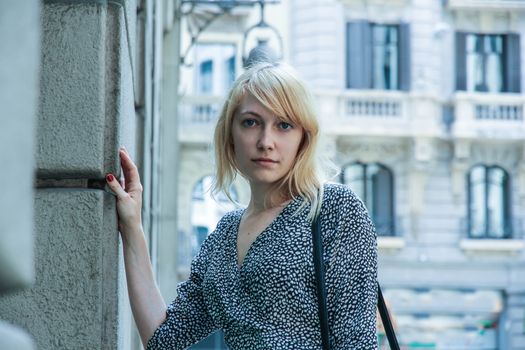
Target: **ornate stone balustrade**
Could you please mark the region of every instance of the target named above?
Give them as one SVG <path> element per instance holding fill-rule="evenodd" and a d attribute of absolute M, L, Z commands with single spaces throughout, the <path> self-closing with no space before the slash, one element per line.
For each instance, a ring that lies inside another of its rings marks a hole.
<path fill-rule="evenodd" d="M 447 4 L 448 8 L 453 9 L 496 9 L 500 10 L 505 9 L 511 10 L 512 9 L 525 9 L 525 2 L 522 0 L 447 0 Z"/>
<path fill-rule="evenodd" d="M 179 107 L 179 118 L 180 122 L 179 133 L 179 140 L 182 142 L 191 142 L 210 143 L 213 137 L 213 130 L 225 97 L 220 96 L 206 95 L 190 95 L 181 97 Z"/>
<path fill-rule="evenodd" d="M 459 92 L 453 97 L 454 111 L 454 123 L 452 127 L 452 132 L 455 137 L 466 138 L 513 139 L 521 139 L 525 138 L 525 122 L 523 116 L 523 111 L 525 104 L 525 97 L 520 94 L 497 94 L 479 93 Z"/>

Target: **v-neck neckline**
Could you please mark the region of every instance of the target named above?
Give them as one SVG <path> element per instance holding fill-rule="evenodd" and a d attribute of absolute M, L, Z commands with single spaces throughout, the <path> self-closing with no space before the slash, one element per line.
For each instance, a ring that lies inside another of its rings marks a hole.
<path fill-rule="evenodd" d="M 241 265 L 239 265 L 238 244 L 238 236 L 240 225 L 242 218 L 246 211 L 246 208 L 242 209 L 236 223 L 236 228 L 233 235 L 233 256 L 234 264 L 236 268 L 239 273 L 244 269 L 242 268 L 246 265 L 246 261 L 253 249 L 256 244 L 260 241 L 262 236 L 265 236 L 276 223 L 295 206 L 294 204 L 302 199 L 298 196 L 293 198 L 290 202 L 286 204 L 283 208 L 276 216 L 261 232 L 250 245 L 245 254 Z"/>

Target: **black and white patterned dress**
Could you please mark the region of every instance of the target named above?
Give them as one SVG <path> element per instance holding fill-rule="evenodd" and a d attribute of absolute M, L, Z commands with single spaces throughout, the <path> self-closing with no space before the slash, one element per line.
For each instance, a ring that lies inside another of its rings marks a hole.
<path fill-rule="evenodd" d="M 311 227 L 307 219 L 309 204 L 298 211 L 303 199 L 294 198 L 257 238 L 248 251 L 240 269 L 237 262 L 236 237 L 243 210 L 239 210 L 226 214 L 204 242 L 198 255 L 193 260 L 189 279 L 179 285 L 177 298 L 168 306 L 167 317 L 148 342 L 147 349 L 183 349 L 199 341 L 217 329 L 224 329 L 226 343 L 230 349 L 321 349 L 321 341 L 313 263 Z M 377 254 L 375 229 L 363 204 L 347 186 L 326 183 L 320 219 L 325 259 L 327 296 L 332 349 L 376 349 Z"/>

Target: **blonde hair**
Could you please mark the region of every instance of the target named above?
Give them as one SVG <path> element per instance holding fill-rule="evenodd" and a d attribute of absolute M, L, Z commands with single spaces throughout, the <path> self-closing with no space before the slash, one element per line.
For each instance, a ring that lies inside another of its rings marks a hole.
<path fill-rule="evenodd" d="M 303 128 L 303 137 L 295 161 L 287 174 L 276 184 L 276 188 L 286 196 L 292 198 L 297 196 L 301 197 L 307 202 L 311 202 L 311 207 L 308 217 L 310 221 L 319 213 L 322 200 L 322 191 L 316 154 L 316 150 L 319 137 L 319 126 L 314 108 L 311 94 L 292 68 L 281 63 L 262 63 L 253 65 L 235 81 L 224 104 L 215 129 L 214 142 L 216 165 L 216 176 L 213 188 L 213 193 L 224 192 L 231 200 L 230 188 L 239 170 L 236 164 L 232 134 L 232 125 L 234 117 L 243 97 L 247 94 L 251 94 L 260 103 L 271 112 L 284 120 Z"/>

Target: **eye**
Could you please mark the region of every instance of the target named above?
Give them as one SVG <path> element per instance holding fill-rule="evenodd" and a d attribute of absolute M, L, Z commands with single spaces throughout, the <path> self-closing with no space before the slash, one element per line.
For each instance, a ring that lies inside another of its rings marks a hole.
<path fill-rule="evenodd" d="M 248 118 L 241 121 L 241 125 L 245 127 L 252 127 L 257 125 L 257 121 L 254 119 Z"/>
<path fill-rule="evenodd" d="M 293 128 L 293 125 L 287 122 L 281 121 L 278 125 L 280 129 L 285 130 L 289 130 Z"/>

